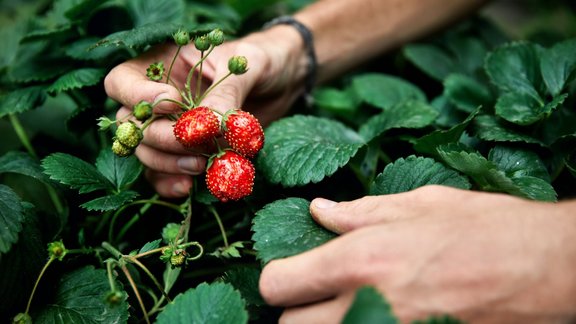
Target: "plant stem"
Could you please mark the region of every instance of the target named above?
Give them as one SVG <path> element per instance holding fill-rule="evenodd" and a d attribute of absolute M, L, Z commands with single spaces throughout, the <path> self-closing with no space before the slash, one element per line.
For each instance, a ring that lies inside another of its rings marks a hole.
<path fill-rule="evenodd" d="M 169 83 L 170 79 L 171 72 L 176 59 L 177 59 L 179 53 L 182 47 L 183 46 L 178 46 L 177 50 L 173 58 L 172 59 L 166 78 L 166 83 Z"/>
<path fill-rule="evenodd" d="M 137 287 L 135 283 L 126 266 L 127 265 L 121 265 L 121 268 L 132 288 L 139 303 L 141 309 L 144 315 L 144 316 L 146 323 L 150 324 L 150 321 L 145 307 Z"/>
<path fill-rule="evenodd" d="M 199 66 L 198 71 L 198 75 L 195 93 L 194 94 L 194 99 L 197 100 L 200 94 L 201 89 L 202 73 L 203 66 L 202 62 L 204 61 L 204 51 L 201 51 L 201 57 L 200 61 L 201 63 Z"/>
<path fill-rule="evenodd" d="M 33 289 L 28 300 L 27 306 L 24 314 L 28 314 L 29 311 L 31 306 L 32 301 L 39 283 L 45 272 L 50 265 L 55 259 L 55 257 L 51 256 L 44 266 L 39 275 L 33 287 Z"/>
<path fill-rule="evenodd" d="M 117 290 L 114 278 L 113 277 L 113 262 L 115 261 L 109 260 L 107 263 L 107 273 L 109 284 L 112 292 Z"/>
<path fill-rule="evenodd" d="M 216 87 L 222 82 L 230 76 L 232 75 L 232 72 L 229 72 L 229 73 L 213 84 L 205 91 L 201 97 L 197 99 L 197 104 L 200 104 L 205 97 Z"/>
<path fill-rule="evenodd" d="M 196 69 L 199 65 L 203 64 L 203 62 L 209 55 L 215 47 L 211 46 L 207 51 L 205 55 L 203 54 L 201 59 L 197 62 L 189 72 L 186 79 L 185 86 L 185 90 L 188 96 L 189 102 L 191 102 L 194 107 L 197 103 L 194 100 L 192 96 L 191 89 L 191 80 L 194 73 Z M 201 74 L 197 77 L 201 78 Z"/>
<path fill-rule="evenodd" d="M 214 216 L 218 224 L 222 237 L 225 247 L 226 248 L 230 247 L 229 246 L 227 235 L 225 229 L 221 220 L 218 213 L 214 207 L 210 205 L 209 208 L 210 211 Z"/>
<path fill-rule="evenodd" d="M 128 258 L 130 262 L 132 262 L 139 266 L 149 277 L 160 291 L 164 297 L 165 297 L 168 302 L 172 302 L 168 295 L 166 293 L 163 288 L 158 281 L 145 265 L 140 262 L 140 261 L 133 257 L 129 257 L 131 258 Z"/>
<path fill-rule="evenodd" d="M 24 146 L 29 154 L 36 160 L 40 159 L 39 158 L 30 141 L 23 127 L 18 118 L 15 114 L 10 114 L 9 117 L 11 124 L 23 146 Z M 64 208 L 62 203 L 57 193 L 53 187 L 48 184 L 45 184 L 46 189 L 49 196 L 58 214 L 64 214 Z"/>
<path fill-rule="evenodd" d="M 117 259 L 121 259 L 123 256 L 123 254 L 109 243 L 105 241 L 101 243 L 101 246 L 111 254 Z"/>

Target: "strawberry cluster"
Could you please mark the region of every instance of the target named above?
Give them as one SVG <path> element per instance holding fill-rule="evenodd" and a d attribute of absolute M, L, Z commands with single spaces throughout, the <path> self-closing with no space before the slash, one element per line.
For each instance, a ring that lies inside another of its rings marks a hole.
<path fill-rule="evenodd" d="M 231 109 L 224 115 L 200 104 L 210 91 L 229 76 L 244 74 L 247 70 L 247 59 L 242 56 L 232 56 L 228 62 L 229 74 L 214 82 L 212 86 L 201 92 L 201 78 L 196 78 L 197 82 L 195 88 L 191 83 L 195 72 L 201 73 L 203 63 L 215 47 L 225 42 L 222 30 L 216 29 L 206 34 L 193 37 L 186 31 L 180 30 L 173 35 L 174 44 L 178 47 L 167 72 L 163 61 L 153 63 L 145 70 L 148 80 L 173 84 L 182 95 L 182 100 L 162 99 L 153 103 L 142 101 L 133 107 L 133 113 L 122 120 L 113 121 L 104 116 L 100 118 L 99 127 L 103 130 L 118 124 L 111 149 L 116 155 L 124 157 L 132 155 L 143 139 L 144 129 L 157 119 L 168 117 L 176 120 L 173 130 L 175 138 L 186 148 L 193 149 L 210 147 L 215 148 L 210 151 L 206 175 L 207 187 L 213 195 L 223 202 L 241 199 L 251 194 L 254 182 L 255 170 L 251 160 L 260 150 L 264 143 L 264 134 L 261 125 L 253 115 L 240 109 Z M 201 58 L 189 71 L 182 90 L 170 79 L 171 69 L 182 47 L 190 45 L 201 52 Z M 165 100 L 168 100 L 179 105 L 183 111 L 177 114 L 167 115 L 155 114 L 153 107 Z M 220 145 L 222 137 L 228 145 L 223 150 Z M 137 121 L 125 120 L 131 118 Z"/>
<path fill-rule="evenodd" d="M 211 155 L 208 164 L 206 174 L 206 184 L 211 193 L 222 202 L 241 199 L 251 194 L 254 182 L 255 172 L 254 166 L 250 159 L 254 157 L 261 149 L 264 143 L 264 132 L 258 120 L 248 112 L 237 109 L 230 110 L 221 117 L 223 121 L 219 122 L 217 113 L 206 107 L 201 106 L 185 112 L 179 117 L 174 126 L 174 137 L 185 147 L 195 147 L 214 141 L 222 134 L 228 144 L 229 148 L 217 152 Z"/>

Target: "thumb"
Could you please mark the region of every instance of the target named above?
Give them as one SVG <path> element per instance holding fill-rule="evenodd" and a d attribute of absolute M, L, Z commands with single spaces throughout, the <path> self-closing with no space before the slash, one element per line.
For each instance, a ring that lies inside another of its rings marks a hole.
<path fill-rule="evenodd" d="M 317 198 L 312 201 L 310 207 L 310 212 L 315 221 L 324 227 L 336 233 L 341 234 L 362 227 L 384 222 L 389 222 L 400 218 L 401 210 L 393 204 L 389 196 L 364 196 L 366 197 L 351 201 L 339 203 L 321 198 Z"/>

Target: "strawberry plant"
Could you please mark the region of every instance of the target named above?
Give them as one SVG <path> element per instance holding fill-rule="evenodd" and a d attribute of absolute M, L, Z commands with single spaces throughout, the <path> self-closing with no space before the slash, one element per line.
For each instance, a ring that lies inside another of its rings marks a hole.
<path fill-rule="evenodd" d="M 2 322 L 94 322 L 221 323 L 274 322 L 281 310 L 266 305 L 257 291 L 261 267 L 271 260 L 298 254 L 333 239 L 337 235 L 315 224 L 309 213 L 310 200 L 318 196 L 339 200 L 403 192 L 429 184 L 440 184 L 465 189 L 500 192 L 535 200 L 554 201 L 573 197 L 576 172 L 576 26 L 567 24 L 561 31 L 540 27 L 522 36 L 511 36 L 480 15 L 426 39 L 419 40 L 315 89 L 312 109 L 297 101 L 288 115 L 263 128 L 251 114 L 235 106 L 222 115 L 201 103 L 209 90 L 188 81 L 180 90 L 179 112 L 161 116 L 154 113 L 155 102 L 141 101 L 132 108 L 133 114 L 114 121 L 119 105 L 104 94 L 103 79 L 114 66 L 160 43 L 170 43 L 179 50 L 187 45 L 207 56 L 228 37 L 246 34 L 274 16 L 296 10 L 308 1 L 195 1 L 173 0 L 149 1 L 90 1 L 55 0 L 51 1 L 1 1 L 3 48 L 0 53 L 0 128 L 4 138 L 0 145 L 0 309 Z M 203 146 L 208 162 L 206 173 L 195 177 L 195 185 L 186 199 L 159 198 L 143 175 L 144 167 L 132 153 L 145 137 L 145 129 L 163 117 L 174 123 L 174 135 L 185 150 Z M 360 323 L 371 317 L 385 323 L 397 322 L 384 297 L 371 287 L 361 287 L 343 322 Z M 156 62 L 141 72 L 154 82 L 171 83 L 172 62 Z M 244 57 L 230 58 L 229 76 L 251 72 Z M 568 4 L 554 3 L 562 12 L 572 12 Z M 427 322 L 458 322 L 450 318 L 432 318 Z M 191 75 L 202 69 L 201 62 L 187 73 Z M 537 18 L 547 15 L 542 9 Z"/>

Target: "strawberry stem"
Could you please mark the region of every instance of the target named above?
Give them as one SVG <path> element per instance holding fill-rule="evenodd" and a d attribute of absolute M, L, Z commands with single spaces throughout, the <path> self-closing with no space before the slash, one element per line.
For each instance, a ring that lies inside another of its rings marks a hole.
<path fill-rule="evenodd" d="M 204 55 L 204 51 L 201 51 L 201 57 L 200 64 L 198 68 L 198 76 L 196 84 L 196 89 L 194 95 L 195 100 L 197 100 L 201 90 L 201 83 L 202 77 L 201 79 L 203 66 Z"/>
<path fill-rule="evenodd" d="M 178 46 L 177 50 L 173 58 L 172 59 L 166 78 L 166 83 L 168 84 L 170 80 L 171 71 L 172 71 L 174 63 L 175 63 L 176 58 L 177 58 L 182 47 L 183 46 Z"/>
<path fill-rule="evenodd" d="M 46 263 L 42 269 L 33 287 L 33 289 L 28 300 L 27 306 L 24 314 L 28 314 L 31 306 L 32 301 L 39 283 L 45 272 L 52 262 L 56 259 L 54 255 L 52 255 Z"/>
<path fill-rule="evenodd" d="M 149 317 L 138 289 L 132 277 L 125 264 L 121 264 L 120 266 L 134 292 L 137 299 L 139 303 L 140 307 L 143 312 L 146 323 L 150 324 L 150 322 Z"/>
<path fill-rule="evenodd" d="M 191 80 L 196 69 L 198 67 L 202 64 L 204 60 L 208 57 L 215 47 L 214 46 L 210 46 L 205 55 L 202 55 L 201 59 L 191 68 L 187 76 L 185 84 L 185 90 L 188 96 L 189 101 L 194 105 L 192 106 L 197 106 L 197 103 L 194 101 L 191 90 Z M 202 75 L 199 75 L 198 78 L 201 79 Z"/>
<path fill-rule="evenodd" d="M 160 103 L 166 101 L 166 102 L 170 102 L 175 104 L 181 107 L 182 108 L 187 110 L 188 108 L 189 107 L 180 101 L 168 98 L 164 98 L 152 103 L 153 108 L 154 107 Z"/>
<path fill-rule="evenodd" d="M 203 94 L 198 100 L 197 98 L 197 104 L 200 104 L 205 97 L 216 87 L 231 75 L 234 73 L 230 72 L 228 74 L 223 77 L 215 83 L 212 84 Z"/>
<path fill-rule="evenodd" d="M 224 244 L 225 249 L 226 248 L 230 247 L 229 246 L 227 235 L 221 219 L 218 213 L 214 207 L 210 205 L 209 207 L 209 211 L 213 214 L 217 223 L 219 227 Z"/>

